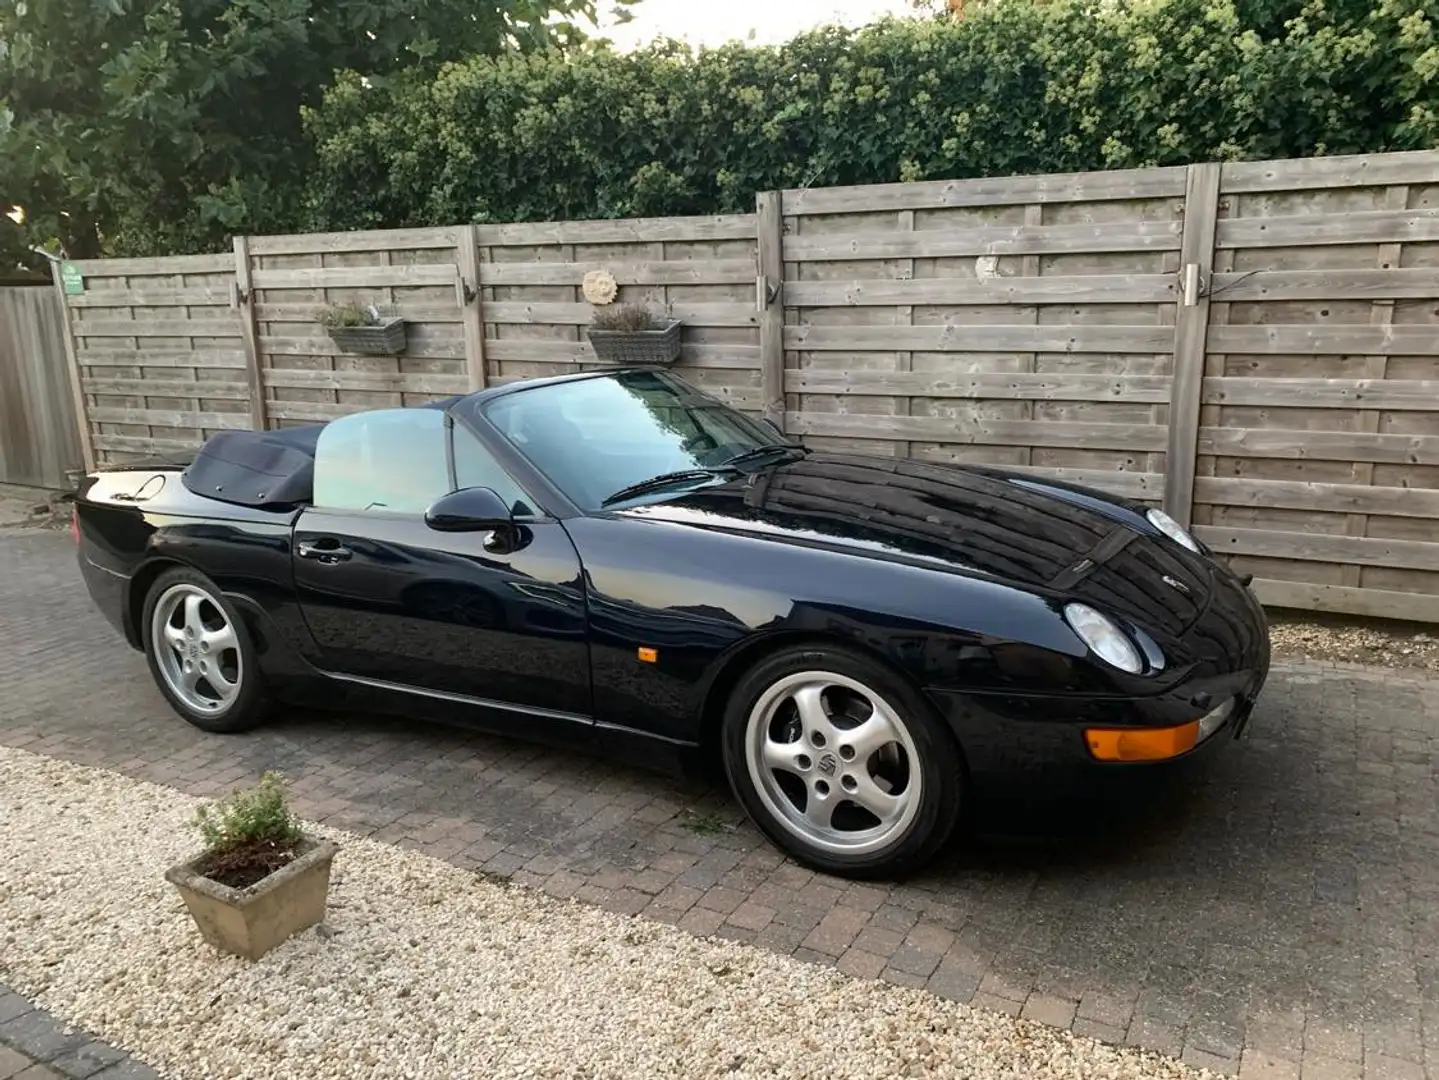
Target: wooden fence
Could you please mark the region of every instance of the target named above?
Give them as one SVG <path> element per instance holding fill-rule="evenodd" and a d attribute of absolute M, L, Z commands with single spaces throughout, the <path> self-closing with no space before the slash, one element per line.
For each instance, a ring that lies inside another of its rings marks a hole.
<path fill-rule="evenodd" d="M 593 311 L 579 289 L 588 270 L 609 270 L 623 299 L 663 306 L 685 322 L 681 371 L 708 390 L 820 447 L 995 465 L 1082 482 L 1163 506 L 1257 578 L 1262 597 L 1276 605 L 1439 621 L 1439 152 L 761 193 L 754 215 L 441 228 L 240 239 L 226 255 L 81 263 L 87 290 L 69 301 L 90 444 L 100 461 L 190 446 L 218 428 L 305 423 L 598 364 L 582 332 Z M 409 320 L 409 346 L 395 358 L 343 355 L 315 322 L 326 302 L 369 302 Z"/>
<path fill-rule="evenodd" d="M 65 362 L 66 333 L 63 308 L 51 289 L 30 287 L 0 287 L 0 482 L 58 489 L 68 486 L 67 473 L 80 467 L 84 461 Z"/>

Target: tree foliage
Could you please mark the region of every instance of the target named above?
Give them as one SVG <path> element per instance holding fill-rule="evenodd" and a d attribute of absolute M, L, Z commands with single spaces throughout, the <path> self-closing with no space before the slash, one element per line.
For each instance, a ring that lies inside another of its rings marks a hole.
<path fill-rule="evenodd" d="M 344 75 L 305 120 L 318 154 L 306 197 L 305 221 L 314 228 L 341 228 L 749 210 L 756 191 L 774 188 L 1148 166 L 1195 161 L 1377 151 L 1436 145 L 1439 0 L 1119 0 L 990 0 L 969 5 L 963 19 L 887 21 L 858 31 L 824 29 L 772 48 L 727 47 L 695 54 L 674 43 L 623 56 L 598 49 L 567 58 L 547 51 L 470 59 L 375 88 Z"/>
<path fill-rule="evenodd" d="M 434 73 L 444 62 L 474 55 L 564 48 L 584 39 L 578 24 L 594 21 L 594 0 L 0 0 L 0 259 L 29 243 L 62 244 L 69 253 L 189 251 L 212 247 L 232 230 L 266 230 L 293 225 L 311 155 L 301 124 L 301 107 L 318 103 L 337 70 L 350 70 L 377 82 L 399 70 L 413 76 Z M 24 228 L 6 216 L 23 207 Z M 622 8 L 633 0 L 610 0 Z"/>

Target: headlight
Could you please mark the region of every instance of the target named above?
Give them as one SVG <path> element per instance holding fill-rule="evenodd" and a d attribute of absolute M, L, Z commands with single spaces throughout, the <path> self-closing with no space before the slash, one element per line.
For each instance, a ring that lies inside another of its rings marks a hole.
<path fill-rule="evenodd" d="M 1135 646 L 1115 623 L 1095 609 L 1079 603 L 1070 603 L 1063 609 L 1066 620 L 1074 631 L 1091 650 L 1112 666 L 1129 673 L 1138 674 L 1143 670 L 1142 660 Z"/>
<path fill-rule="evenodd" d="M 1158 509 L 1150 509 L 1147 513 L 1147 519 L 1152 525 L 1172 540 L 1189 550 L 1196 553 L 1200 552 L 1199 546 L 1195 539 L 1181 526 L 1164 512 Z"/>

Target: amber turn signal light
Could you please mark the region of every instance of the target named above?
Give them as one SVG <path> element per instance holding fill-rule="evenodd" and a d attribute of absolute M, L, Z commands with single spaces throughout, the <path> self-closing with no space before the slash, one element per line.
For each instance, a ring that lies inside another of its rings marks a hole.
<path fill-rule="evenodd" d="M 1200 721 L 1196 720 L 1179 726 L 1162 728 L 1132 729 L 1114 729 L 1092 728 L 1085 731 L 1087 743 L 1092 756 L 1100 761 L 1119 762 L 1133 762 L 1161 760 L 1178 756 L 1192 749 L 1199 741 Z"/>

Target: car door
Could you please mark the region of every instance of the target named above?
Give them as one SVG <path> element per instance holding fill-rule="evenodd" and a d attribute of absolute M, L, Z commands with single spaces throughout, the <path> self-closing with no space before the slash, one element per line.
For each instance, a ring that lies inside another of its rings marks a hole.
<path fill-rule="evenodd" d="M 300 515 L 293 531 L 292 554 L 298 601 L 324 670 L 343 677 L 514 710 L 565 714 L 566 719 L 587 720 L 591 713 L 590 669 L 583 581 L 579 558 L 562 524 L 544 515 L 472 432 L 437 408 L 375 410 L 334 421 L 322 432 L 316 451 L 314 504 Z M 488 532 L 440 532 L 427 527 L 423 511 L 441 495 L 465 487 L 489 487 L 499 492 L 516 516 L 514 534 L 502 545 Z"/>

